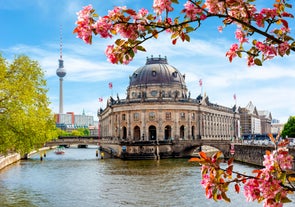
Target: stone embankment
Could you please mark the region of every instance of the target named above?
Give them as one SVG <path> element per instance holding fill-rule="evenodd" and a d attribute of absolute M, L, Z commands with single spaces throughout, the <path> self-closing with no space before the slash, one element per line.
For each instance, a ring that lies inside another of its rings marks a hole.
<path fill-rule="evenodd" d="M 0 170 L 6 167 L 7 166 L 12 164 L 20 160 L 21 159 L 21 155 L 18 153 L 11 153 L 13 154 L 9 154 L 5 156 L 0 155 Z"/>
<path fill-rule="evenodd" d="M 52 149 L 48 147 L 43 147 L 45 148 L 40 148 L 39 150 L 35 150 L 29 153 L 23 157 L 18 153 L 12 153 L 5 156 L 4 155 L 0 155 L 0 170 L 6 167 L 7 166 L 12 164 L 22 159 L 26 159 L 30 157 L 31 156 L 36 153 L 40 153 Z"/>

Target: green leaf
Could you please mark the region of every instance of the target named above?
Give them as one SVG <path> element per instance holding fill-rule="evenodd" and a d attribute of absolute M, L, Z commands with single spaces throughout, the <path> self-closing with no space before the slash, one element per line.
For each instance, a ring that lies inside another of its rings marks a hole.
<path fill-rule="evenodd" d="M 262 63 L 260 59 L 256 58 L 255 57 L 254 62 L 257 66 L 262 66 Z"/>
<path fill-rule="evenodd" d="M 146 52 L 146 50 L 143 46 L 139 45 L 135 48 L 140 51 Z"/>
<path fill-rule="evenodd" d="M 224 201 L 225 200 L 227 202 L 231 202 L 230 198 L 228 198 L 225 192 L 222 192 L 221 195 Z"/>
<path fill-rule="evenodd" d="M 186 32 L 188 33 L 194 31 L 194 28 L 189 26 L 185 28 Z"/>
<path fill-rule="evenodd" d="M 119 39 L 118 38 L 115 42 L 116 45 L 121 46 L 125 43 L 125 40 Z"/>

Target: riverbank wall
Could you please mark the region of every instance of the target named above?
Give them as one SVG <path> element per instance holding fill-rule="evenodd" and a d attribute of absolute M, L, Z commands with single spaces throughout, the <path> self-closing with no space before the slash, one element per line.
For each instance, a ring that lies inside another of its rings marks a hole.
<path fill-rule="evenodd" d="M 0 170 L 18 161 L 22 159 L 27 159 L 34 154 L 38 153 L 42 153 L 42 156 L 48 150 L 52 149 L 52 147 L 46 147 L 35 150 L 27 154 L 23 157 L 18 153 L 12 153 L 5 156 L 4 155 L 0 155 Z"/>
<path fill-rule="evenodd" d="M 264 156 L 267 150 L 268 151 L 272 151 L 276 149 L 272 146 L 265 146 L 249 145 L 235 144 L 234 147 L 234 153 L 232 156 L 235 160 L 236 161 L 243 163 L 260 166 L 262 167 L 263 166 Z M 288 148 L 288 150 L 289 154 L 295 158 L 295 149 L 293 146 L 292 148 Z M 293 159 L 293 169 L 291 170 L 295 170 L 295 159 Z"/>
<path fill-rule="evenodd" d="M 0 156 L 0 170 L 20 160 L 21 159 L 21 155 L 18 153 L 14 153 L 4 156 Z"/>

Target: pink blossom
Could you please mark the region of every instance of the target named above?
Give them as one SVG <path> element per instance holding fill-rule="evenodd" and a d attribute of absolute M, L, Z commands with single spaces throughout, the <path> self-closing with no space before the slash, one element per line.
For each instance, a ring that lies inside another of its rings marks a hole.
<path fill-rule="evenodd" d="M 204 4 L 210 13 L 215 13 L 215 14 L 219 13 L 223 13 L 225 11 L 224 7 L 224 3 L 223 1 L 215 0 L 206 0 L 206 2 Z"/>
<path fill-rule="evenodd" d="M 135 24 L 118 24 L 114 27 L 116 30 L 122 37 L 134 40 L 138 38 L 137 25 Z"/>
<path fill-rule="evenodd" d="M 254 18 L 256 22 L 257 26 L 262 27 L 264 27 L 264 18 L 262 14 L 256 14 L 255 13 Z"/>
<path fill-rule="evenodd" d="M 117 19 L 115 18 L 122 15 L 122 11 L 127 9 L 127 7 L 125 6 L 121 7 L 116 6 L 113 10 L 109 10 L 108 12 L 108 16 L 112 19 Z"/>
<path fill-rule="evenodd" d="M 105 53 L 109 62 L 113 63 L 113 64 L 118 62 L 118 58 L 116 56 L 114 52 L 114 45 L 108 45 L 106 49 Z"/>
<path fill-rule="evenodd" d="M 286 53 L 290 48 L 289 44 L 287 43 L 289 42 L 284 42 L 280 44 L 279 43 L 278 50 L 279 54 L 282 56 L 286 54 Z"/>
<path fill-rule="evenodd" d="M 261 51 L 265 57 L 264 58 L 265 60 L 270 59 L 271 59 L 277 55 L 277 51 L 275 47 L 272 45 L 268 45 L 263 43 L 259 41 L 257 41 L 255 45 L 257 49 Z"/>
<path fill-rule="evenodd" d="M 185 8 L 183 11 L 189 19 L 194 20 L 196 19 L 197 14 L 201 14 L 202 12 L 202 11 L 189 1 L 188 1 L 184 4 L 184 8 Z"/>
<path fill-rule="evenodd" d="M 218 28 L 217 28 L 220 33 L 223 31 L 223 27 L 222 26 L 218 26 Z"/>
<path fill-rule="evenodd" d="M 163 12 L 164 11 L 166 10 L 168 12 L 173 11 L 173 7 L 170 5 L 172 4 L 171 0 L 154 0 L 153 7 L 154 10 L 157 15 L 161 15 Z"/>
<path fill-rule="evenodd" d="M 249 55 L 247 59 L 247 64 L 250 68 L 250 66 L 254 66 L 255 65 L 254 58 L 253 56 Z"/>
<path fill-rule="evenodd" d="M 233 44 L 230 49 L 226 54 L 226 57 L 228 57 L 230 62 L 232 62 L 233 58 L 237 56 L 237 52 L 239 47 L 238 44 Z"/>
<path fill-rule="evenodd" d="M 100 16 L 98 20 L 97 20 L 93 26 L 95 30 L 95 31 L 98 35 L 99 33 L 102 38 L 106 38 L 110 37 L 111 39 L 112 35 L 111 36 L 110 31 L 112 28 L 112 23 L 107 16 L 102 18 Z"/>
<path fill-rule="evenodd" d="M 241 44 L 242 43 L 248 42 L 248 40 L 245 36 L 245 34 L 240 30 L 242 29 L 237 29 L 235 33 L 236 40 L 237 38 Z"/>
<path fill-rule="evenodd" d="M 282 170 L 290 170 L 292 169 L 293 161 L 293 157 L 289 154 L 288 153 L 288 152 L 282 149 L 279 149 L 277 152 L 277 157 L 276 155 L 277 162 Z"/>
<path fill-rule="evenodd" d="M 259 184 L 257 180 L 258 179 L 248 179 L 246 183 L 244 185 L 244 194 L 246 198 L 247 202 L 257 200 L 261 197 L 260 191 Z"/>
<path fill-rule="evenodd" d="M 83 7 L 83 9 L 81 11 L 77 12 L 78 18 L 78 19 L 76 22 L 77 27 L 75 28 L 74 32 L 77 33 L 77 37 L 83 40 L 85 43 L 90 44 L 91 44 L 92 34 L 92 27 L 90 19 L 91 19 L 91 15 L 93 11 L 92 5 L 90 5 Z"/>
<path fill-rule="evenodd" d="M 136 19 L 141 19 L 145 17 L 148 13 L 148 10 L 143 8 L 139 10 L 135 18 Z"/>
<path fill-rule="evenodd" d="M 266 154 L 268 155 L 264 155 L 264 157 L 263 166 L 264 166 L 268 169 L 269 169 L 273 166 L 275 161 L 274 160 L 273 154 Z"/>
<path fill-rule="evenodd" d="M 206 189 L 206 196 L 209 200 L 210 199 L 213 197 L 213 185 L 209 175 L 208 174 L 204 174 L 202 177 L 201 184 L 203 187 L 204 188 Z"/>

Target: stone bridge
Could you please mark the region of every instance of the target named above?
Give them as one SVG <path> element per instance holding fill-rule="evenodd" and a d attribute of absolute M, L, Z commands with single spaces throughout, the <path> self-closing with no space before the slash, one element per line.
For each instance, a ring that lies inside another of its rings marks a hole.
<path fill-rule="evenodd" d="M 169 158 L 173 158 L 190 157 L 196 149 L 199 149 L 200 147 L 205 145 L 213 147 L 223 152 L 225 158 L 229 157 L 230 144 L 230 140 L 203 140 L 199 139 L 193 140 L 176 140 L 154 141 L 126 141 L 108 137 L 106 138 L 99 138 L 96 136 L 80 136 L 76 137 L 58 137 L 60 138 L 46 143 L 48 147 L 61 145 L 67 147 L 74 145 L 76 145 L 79 147 L 87 147 L 87 145 L 95 145 L 100 147 L 100 149 L 114 157 L 125 159 L 152 159 Z"/>
<path fill-rule="evenodd" d="M 96 136 L 86 136 L 84 137 L 81 136 L 77 137 L 60 137 L 58 139 L 45 143 L 48 147 L 61 145 L 65 146 L 78 145 L 86 146 L 91 145 L 99 146 L 101 150 L 107 153 L 111 156 L 123 159 L 152 159 L 173 158 L 190 157 L 196 149 L 198 149 L 202 146 L 211 146 L 221 151 L 225 158 L 234 157 L 236 161 L 239 161 L 256 165 L 262 166 L 263 156 L 267 150 L 271 151 L 275 148 L 270 145 L 259 145 L 240 143 L 233 143 L 229 140 L 213 140 L 207 139 L 185 140 L 150 141 L 125 141 L 114 138 L 107 137 L 103 138 L 99 138 Z M 295 147 L 288 147 L 289 153 L 295 158 Z M 294 161 L 293 167 L 295 170 L 295 159 Z M 232 148 L 232 154 L 230 153 Z"/>

